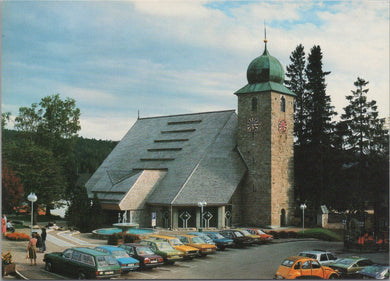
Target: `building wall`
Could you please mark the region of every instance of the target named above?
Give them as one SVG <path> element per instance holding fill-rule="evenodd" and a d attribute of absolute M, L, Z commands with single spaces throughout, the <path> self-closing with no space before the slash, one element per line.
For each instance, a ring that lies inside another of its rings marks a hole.
<path fill-rule="evenodd" d="M 248 167 L 248 171 L 240 187 L 241 196 L 237 195 L 234 200 L 240 205 L 235 208 L 241 210 L 240 224 L 265 226 L 269 225 L 276 226 L 281 226 L 281 214 L 284 209 L 286 225 L 292 212 L 293 186 L 293 98 L 274 92 L 238 94 L 238 120 L 237 139 L 238 147 Z M 259 126 L 257 132 L 248 132 L 248 118 L 258 118 Z M 287 130 L 282 133 L 278 130 L 280 120 L 285 120 L 287 124 Z M 285 112 L 281 112 L 280 101 L 282 95 L 285 99 Z M 253 107 L 253 98 L 257 99 Z"/>

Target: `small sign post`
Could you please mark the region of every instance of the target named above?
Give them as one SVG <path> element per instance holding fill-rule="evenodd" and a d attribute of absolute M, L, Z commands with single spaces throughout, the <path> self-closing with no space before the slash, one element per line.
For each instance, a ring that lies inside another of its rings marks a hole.
<path fill-rule="evenodd" d="M 153 228 L 156 226 L 156 212 L 152 212 L 152 220 L 151 224 Z"/>

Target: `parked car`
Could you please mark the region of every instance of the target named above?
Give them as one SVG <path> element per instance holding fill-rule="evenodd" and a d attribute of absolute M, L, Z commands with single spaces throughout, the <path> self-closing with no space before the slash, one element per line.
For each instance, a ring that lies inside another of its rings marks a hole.
<path fill-rule="evenodd" d="M 120 276 L 121 272 L 121 268 L 116 259 L 112 255 L 89 248 L 79 247 L 69 248 L 61 252 L 45 253 L 43 260 L 45 263 L 45 269 L 50 272 L 60 273 L 69 276 L 81 279 L 108 278 Z"/>
<path fill-rule="evenodd" d="M 373 264 L 374 265 L 367 266 L 357 272 L 356 277 L 359 279 L 389 279 L 389 265 L 385 265 Z"/>
<path fill-rule="evenodd" d="M 185 245 L 193 247 L 199 249 L 199 255 L 201 256 L 205 256 L 207 255 L 216 253 L 216 247 L 215 245 L 207 244 L 203 239 L 198 236 L 194 235 L 178 235 L 175 237 L 179 238 L 181 242 Z"/>
<path fill-rule="evenodd" d="M 298 254 L 298 256 L 302 256 L 312 258 L 317 260 L 322 265 L 329 265 L 337 260 L 337 258 L 335 254 L 331 252 L 322 250 L 314 250 L 310 251 L 303 251 Z"/>
<path fill-rule="evenodd" d="M 253 234 L 248 231 L 248 230 L 242 228 L 238 228 L 240 229 L 236 229 L 239 230 L 243 235 L 244 233 L 244 236 L 251 238 L 253 240 L 252 244 L 261 244 L 262 242 L 262 241 L 259 235 Z"/>
<path fill-rule="evenodd" d="M 329 265 L 332 268 L 339 271 L 341 275 L 341 277 L 350 277 L 356 275 L 357 272 L 365 267 L 373 264 L 373 263 L 370 259 L 363 257 L 351 256 L 353 257 L 350 257 L 339 259 L 336 262 Z"/>
<path fill-rule="evenodd" d="M 227 247 L 231 247 L 235 244 L 234 243 L 233 239 L 227 238 L 218 232 L 214 232 L 206 231 L 208 232 L 203 232 L 214 241 L 217 247 L 217 249 L 223 250 Z"/>
<path fill-rule="evenodd" d="M 94 249 L 102 252 L 107 253 L 115 257 L 118 263 L 121 267 L 121 271 L 122 273 L 126 273 L 130 271 L 133 271 L 139 268 L 140 266 L 139 260 L 130 257 L 124 249 L 114 246 L 108 246 L 103 245 L 105 246 L 99 246 L 94 248 Z"/>
<path fill-rule="evenodd" d="M 189 232 L 186 234 L 190 235 L 194 235 L 198 236 L 204 240 L 207 244 L 215 245 L 215 242 L 204 232 Z"/>
<path fill-rule="evenodd" d="M 249 237 L 247 237 L 239 231 L 237 230 L 231 229 L 227 229 L 229 230 L 221 230 L 219 233 L 223 235 L 225 237 L 233 240 L 236 247 L 242 247 L 251 245 L 253 242 L 253 240 Z"/>
<path fill-rule="evenodd" d="M 140 262 L 140 268 L 143 269 L 152 268 L 160 266 L 164 264 L 164 262 L 163 258 L 159 255 L 153 252 L 152 249 L 145 245 L 137 243 L 126 243 L 119 246 L 119 247 L 125 250 L 129 256 L 130 256 L 136 259 Z"/>
<path fill-rule="evenodd" d="M 269 242 L 273 241 L 273 235 L 268 234 L 266 233 L 262 230 L 258 228 L 249 228 L 247 229 L 251 234 L 255 234 L 260 236 L 260 239 L 264 242 Z"/>
<path fill-rule="evenodd" d="M 184 259 L 192 259 L 199 256 L 199 250 L 196 248 L 189 246 L 183 244 L 178 238 L 174 236 L 152 234 L 154 235 L 150 235 L 147 237 L 155 238 L 158 240 L 165 241 L 167 242 L 177 250 L 181 251 L 184 255 Z"/>
<path fill-rule="evenodd" d="M 181 251 L 177 250 L 171 246 L 168 242 L 160 240 L 157 240 L 153 238 L 150 238 L 145 240 L 141 240 L 140 243 L 142 245 L 148 246 L 152 251 L 163 258 L 165 264 L 173 264 L 177 261 L 183 260 L 184 255 Z"/>
<path fill-rule="evenodd" d="M 322 266 L 317 260 L 310 258 L 299 256 L 290 256 L 285 259 L 279 267 L 275 275 L 275 279 L 333 279 L 337 279 L 340 277 L 339 273 L 335 270 L 331 268 L 326 266 Z"/>

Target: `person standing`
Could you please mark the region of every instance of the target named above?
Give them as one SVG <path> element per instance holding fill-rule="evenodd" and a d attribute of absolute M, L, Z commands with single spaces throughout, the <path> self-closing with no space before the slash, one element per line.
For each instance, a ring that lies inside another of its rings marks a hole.
<path fill-rule="evenodd" d="M 4 214 L 3 213 L 1 222 L 2 226 L 1 228 L 2 230 L 2 234 L 5 235 L 6 231 L 6 218 Z"/>
<path fill-rule="evenodd" d="M 43 226 L 41 234 L 42 244 L 41 251 L 44 253 L 46 250 L 46 236 L 47 238 L 46 228 L 44 227 Z"/>
<path fill-rule="evenodd" d="M 29 241 L 29 243 L 27 247 L 28 254 L 30 261 L 30 266 L 32 266 L 33 264 L 33 259 L 34 261 L 34 265 L 37 265 L 36 264 L 36 260 L 37 256 L 36 251 L 36 244 L 37 242 L 36 233 L 33 233 L 32 237 Z"/>

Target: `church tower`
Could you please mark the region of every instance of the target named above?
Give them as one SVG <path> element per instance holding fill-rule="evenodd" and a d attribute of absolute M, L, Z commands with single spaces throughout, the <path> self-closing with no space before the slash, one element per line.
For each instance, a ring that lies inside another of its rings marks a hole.
<path fill-rule="evenodd" d="M 238 149 L 247 166 L 248 171 L 241 185 L 241 196 L 239 206 L 241 225 L 282 226 L 288 224 L 290 219 L 293 215 L 293 188 L 294 184 L 293 169 L 293 144 L 294 100 L 295 94 L 283 85 L 284 79 L 284 71 L 280 62 L 274 57 L 270 55 L 267 49 L 267 40 L 265 39 L 265 48 L 263 54 L 252 61 L 249 65 L 247 71 L 248 84 L 236 92 L 238 99 L 238 118 L 237 139 Z"/>

